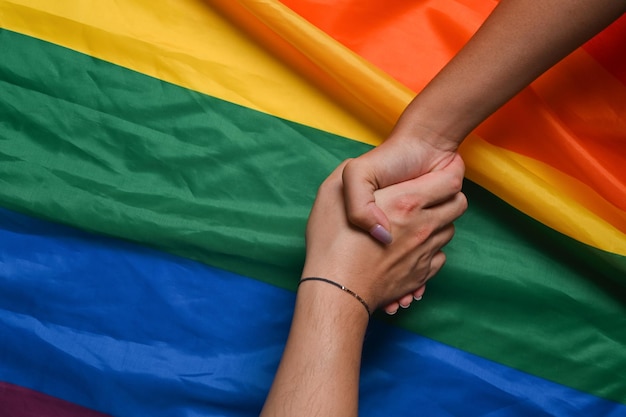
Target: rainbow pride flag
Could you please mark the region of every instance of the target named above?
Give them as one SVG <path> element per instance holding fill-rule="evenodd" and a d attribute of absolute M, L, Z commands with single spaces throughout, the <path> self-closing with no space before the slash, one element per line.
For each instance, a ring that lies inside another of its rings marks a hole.
<path fill-rule="evenodd" d="M 259 413 L 281 356 L 293 309 L 294 293 L 303 261 L 305 223 L 319 183 L 344 159 L 360 155 L 381 142 L 405 106 L 469 38 L 497 3 L 492 0 L 359 1 L 353 0 L 180 0 L 105 2 L 93 0 L 0 0 L 0 416 L 253 416 Z M 621 18 L 530 86 L 478 128 L 461 147 L 467 166 L 468 211 L 456 224 L 456 236 L 447 248 L 448 263 L 429 285 L 424 300 L 392 317 L 374 316 L 366 339 L 361 380 L 360 412 L 362 416 L 626 416 L 626 18 Z"/>

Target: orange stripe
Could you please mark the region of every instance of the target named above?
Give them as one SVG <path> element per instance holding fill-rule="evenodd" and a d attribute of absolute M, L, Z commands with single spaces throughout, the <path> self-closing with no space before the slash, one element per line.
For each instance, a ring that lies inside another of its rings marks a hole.
<path fill-rule="evenodd" d="M 438 0 L 416 1 L 371 1 L 367 2 L 356 0 L 282 0 L 283 3 L 340 42 L 382 69 L 415 92 L 421 90 L 448 61 L 469 39 L 497 4 L 496 0 Z"/>
<path fill-rule="evenodd" d="M 566 60 L 549 71 L 479 127 L 475 133 L 491 143 L 541 161 L 577 179 L 593 188 L 605 199 L 626 212 L 626 86 L 609 74 L 586 52 L 579 49 L 569 56 Z"/>
<path fill-rule="evenodd" d="M 626 64 L 622 69 L 626 48 L 626 38 L 623 34 L 625 18 L 620 20 L 602 39 L 611 39 L 610 44 L 603 46 L 605 55 L 609 46 L 613 55 L 622 57 L 604 61 L 602 66 L 581 48 L 556 66 L 480 126 L 475 132 L 488 142 L 536 159 L 549 165 L 593 188 L 605 199 L 619 209 L 626 210 L 626 85 L 620 81 L 626 74 Z M 324 1 L 284 0 L 286 4 L 332 36 L 414 90 L 419 91 L 470 37 L 497 4 L 496 0 L 430 0 L 423 2 L 362 2 L 354 0 L 326 0 L 327 6 Z M 585 46 L 594 50 L 594 43 Z"/>
<path fill-rule="evenodd" d="M 278 1 L 241 0 L 236 2 L 229 0 L 204 0 L 237 24 L 245 27 L 249 35 L 269 51 L 297 70 L 306 79 L 361 119 L 379 136 L 374 140 L 364 142 L 377 145 L 389 132 L 402 111 L 414 95 L 408 88 L 390 79 L 388 75 L 326 34 L 307 22 L 299 15 Z M 352 139 L 363 140 L 348 135 Z"/>
<path fill-rule="evenodd" d="M 583 48 L 609 72 L 618 79 L 626 86 L 626 50 L 624 46 L 624 39 L 626 39 L 626 15 L 624 15 L 600 34 L 585 44 Z"/>

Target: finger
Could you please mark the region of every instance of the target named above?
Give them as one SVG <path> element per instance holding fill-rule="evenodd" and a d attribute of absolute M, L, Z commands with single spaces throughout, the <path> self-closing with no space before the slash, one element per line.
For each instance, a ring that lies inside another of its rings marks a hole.
<path fill-rule="evenodd" d="M 444 252 L 440 251 L 434 255 L 431 261 L 431 267 L 428 275 L 427 276 L 426 280 L 429 280 L 435 276 L 441 269 L 444 265 L 446 261 L 446 256 Z"/>
<path fill-rule="evenodd" d="M 392 315 L 396 314 L 400 307 L 404 308 L 408 308 L 412 301 L 419 301 L 422 299 L 426 289 L 426 285 L 423 285 L 413 292 L 387 305 L 384 310 L 388 315 Z M 430 268 L 428 273 L 424 280 L 427 281 L 437 274 L 446 262 L 446 256 L 443 252 L 439 250 L 433 256 L 430 263 Z M 446 236 L 454 234 L 449 232 L 444 232 L 439 235 L 444 236 L 440 242 L 435 245 L 443 245 L 443 241 L 448 241 L 452 238 Z"/>
<path fill-rule="evenodd" d="M 454 197 L 438 205 L 426 209 L 429 213 L 429 223 L 432 227 L 431 232 L 432 238 L 439 232 L 444 231 L 444 235 L 439 237 L 438 243 L 442 237 L 447 236 L 446 242 L 442 244 L 447 244 L 454 234 L 453 222 L 463 215 L 467 209 L 468 205 L 466 196 L 462 193 L 457 193 Z"/>
<path fill-rule="evenodd" d="M 431 268 L 434 261 L 435 261 L 435 257 L 442 257 L 439 253 L 453 238 L 455 233 L 455 228 L 453 224 L 448 224 L 447 226 L 433 233 L 423 244 L 429 254 L 432 254 L 430 258 L 430 262 Z"/>
<path fill-rule="evenodd" d="M 415 291 L 412 294 L 415 301 L 419 301 L 422 299 L 426 289 L 426 287 L 427 286 L 423 285 Z"/>
<path fill-rule="evenodd" d="M 468 202 L 466 196 L 462 193 L 457 193 L 454 197 L 441 204 L 429 208 L 430 213 L 438 224 L 440 229 L 444 229 L 452 225 L 454 221 L 455 221 L 464 214 L 468 207 Z"/>
<path fill-rule="evenodd" d="M 352 224 L 368 232 L 375 238 L 385 244 L 391 243 L 392 239 L 389 220 L 381 209 L 377 206 L 374 193 L 378 188 L 378 183 L 373 172 L 367 171 L 360 164 L 349 161 L 344 168 L 342 174 L 344 189 L 344 197 L 348 219 Z"/>
<path fill-rule="evenodd" d="M 445 169 L 427 173 L 417 178 L 402 182 L 376 191 L 375 196 L 377 199 L 394 201 L 394 196 L 403 195 L 403 204 L 408 207 L 417 208 L 426 208 L 438 205 L 449 200 L 462 190 L 464 166 L 460 157 L 454 159 Z"/>
<path fill-rule="evenodd" d="M 447 172 L 454 176 L 464 176 L 465 170 L 465 164 L 459 153 L 455 153 L 449 164 L 446 165 L 442 170 Z"/>
<path fill-rule="evenodd" d="M 398 302 L 394 302 L 385 307 L 384 311 L 389 315 L 393 315 L 396 314 L 399 308 L 399 304 Z"/>
<path fill-rule="evenodd" d="M 399 304 L 401 308 L 408 308 L 411 304 L 412 301 L 414 301 L 413 296 L 412 294 L 407 294 L 398 300 L 398 304 Z"/>
<path fill-rule="evenodd" d="M 431 268 L 428 274 L 425 279 L 427 281 L 434 277 L 441 269 L 445 263 L 446 259 L 446 255 L 442 251 L 438 251 L 433 257 L 431 261 Z M 412 293 L 414 301 L 418 301 L 422 300 L 426 290 L 426 283 Z"/>
<path fill-rule="evenodd" d="M 464 178 L 465 166 L 461 157 L 457 153 L 455 156 L 449 164 L 439 171 L 434 171 L 428 174 L 429 176 L 423 180 L 428 180 L 429 191 L 432 193 L 433 197 L 432 201 L 424 206 L 426 208 L 438 205 L 448 200 L 446 197 L 452 197 L 457 193 L 461 192 Z M 438 189 L 440 193 L 438 197 L 436 195 Z"/>

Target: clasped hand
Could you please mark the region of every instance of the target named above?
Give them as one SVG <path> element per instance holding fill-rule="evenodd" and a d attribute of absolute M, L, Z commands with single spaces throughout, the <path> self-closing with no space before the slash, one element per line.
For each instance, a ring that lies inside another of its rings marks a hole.
<path fill-rule="evenodd" d="M 303 277 L 323 277 L 338 282 L 360 295 L 374 309 L 384 307 L 389 314 L 397 311 L 399 304 L 406 305 L 408 300 L 420 295 L 426 282 L 440 270 L 446 259 L 441 249 L 451 240 L 454 234 L 453 221 L 463 214 L 467 207 L 467 200 L 461 192 L 465 164 L 456 154 L 443 169 L 427 173 L 415 179 L 389 186 L 374 192 L 375 204 L 386 214 L 393 237 L 392 243 L 382 244 L 350 223 L 346 214 L 342 174 L 347 161 L 338 166 L 321 186 L 309 218 L 306 235 L 307 248 Z"/>

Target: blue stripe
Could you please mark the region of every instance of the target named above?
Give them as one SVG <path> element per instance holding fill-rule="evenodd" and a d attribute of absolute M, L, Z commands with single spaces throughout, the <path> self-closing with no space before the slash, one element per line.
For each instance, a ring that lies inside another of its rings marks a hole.
<path fill-rule="evenodd" d="M 293 293 L 264 283 L 122 241 L 88 234 L 0 209 L 0 380 L 40 391 L 115 416 L 257 416 L 270 385 L 285 342 L 294 301 Z M 374 320 L 368 333 L 362 373 L 361 416 L 375 416 L 395 414 L 435 416 L 625 416 L 626 407 L 546 381 Z"/>

